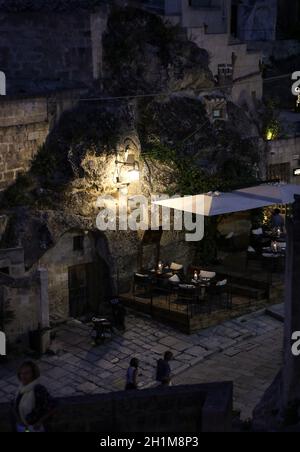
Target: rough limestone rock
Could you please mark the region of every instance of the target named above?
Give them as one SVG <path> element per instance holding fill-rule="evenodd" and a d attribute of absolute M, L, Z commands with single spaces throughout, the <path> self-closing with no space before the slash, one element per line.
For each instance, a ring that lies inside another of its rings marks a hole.
<path fill-rule="evenodd" d="M 9 248 L 20 246 L 24 247 L 25 257 L 25 264 L 26 268 L 31 268 L 33 264 L 37 262 L 45 253 L 49 249 L 58 241 L 63 234 L 71 230 L 94 230 L 95 228 L 90 219 L 73 215 L 69 215 L 63 211 L 34 211 L 27 208 L 19 208 L 14 210 L 11 216 L 2 241 L 2 247 Z"/>
<path fill-rule="evenodd" d="M 208 54 L 204 49 L 200 49 L 183 35 L 178 28 L 165 25 L 160 17 L 135 8 L 128 8 L 113 11 L 108 20 L 107 32 L 103 39 L 104 51 L 104 64 L 107 77 L 104 81 L 105 89 L 112 94 L 125 95 L 146 93 L 148 94 L 178 92 L 182 91 L 194 93 L 204 88 L 212 87 L 214 84 L 212 75 L 208 68 L 209 60 Z"/>

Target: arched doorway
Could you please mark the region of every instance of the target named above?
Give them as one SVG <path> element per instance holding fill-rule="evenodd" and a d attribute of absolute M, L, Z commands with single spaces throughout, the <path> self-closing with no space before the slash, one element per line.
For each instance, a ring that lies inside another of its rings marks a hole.
<path fill-rule="evenodd" d="M 102 253 L 108 253 L 107 248 L 98 246 L 104 239 L 95 234 L 86 231 L 72 230 L 63 235 L 53 248 L 46 252 L 40 261 L 40 265 L 47 269 L 49 282 L 48 286 L 50 309 L 50 317 L 52 321 L 57 321 L 64 320 L 70 317 L 76 318 L 80 318 L 89 314 L 101 314 L 105 309 L 105 305 L 112 293 L 111 274 L 108 255 Z"/>
<path fill-rule="evenodd" d="M 74 318 L 79 318 L 89 313 L 99 313 L 111 294 L 110 273 L 108 266 L 103 259 L 97 258 L 95 262 L 72 266 L 68 268 L 69 307 L 69 315 Z"/>

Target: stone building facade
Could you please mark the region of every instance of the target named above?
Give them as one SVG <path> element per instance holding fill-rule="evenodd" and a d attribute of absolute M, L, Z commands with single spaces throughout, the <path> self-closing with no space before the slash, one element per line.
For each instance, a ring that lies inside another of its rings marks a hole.
<path fill-rule="evenodd" d="M 160 259 L 167 263 L 177 262 L 187 268 L 193 260 L 195 249 L 185 241 L 184 232 L 156 230 L 150 240 L 146 231 L 107 231 L 102 233 L 96 228 L 97 200 L 100 195 L 111 195 L 114 205 L 121 190 L 127 195 L 165 193 L 175 185 L 171 164 L 142 162 L 140 138 L 137 125 L 140 112 L 135 103 L 100 104 L 90 111 L 83 101 L 68 117 L 61 136 L 50 149 L 55 159 L 55 175 L 63 179 L 63 188 L 44 186 L 49 169 L 45 167 L 42 177 L 30 173 L 36 188 L 29 195 L 31 202 L 30 207 L 17 208 L 12 205 L 13 213 L 0 211 L 0 235 L 6 249 L 2 249 L 4 263 L 0 269 L 4 301 L 9 301 L 15 314 L 14 322 L 7 326 L 9 335 L 14 339 L 23 336 L 40 325 L 46 326 L 50 319 L 66 320 L 69 316 L 79 317 L 87 311 L 101 314 L 104 300 L 119 292 L 126 293 L 130 290 L 134 273 L 143 267 L 150 268 L 157 264 L 157 249 L 160 245 Z M 32 28 L 33 42 L 42 39 L 42 53 L 49 56 L 53 68 L 48 68 L 47 61 L 42 58 L 39 73 L 35 73 L 35 65 L 23 67 L 25 92 L 35 90 L 30 81 L 36 80 L 38 89 L 44 88 L 43 95 L 10 96 L 0 100 L 0 189 L 4 190 L 12 185 L 18 174 L 27 171 L 40 146 L 51 138 L 62 112 L 72 109 L 82 92 L 90 88 L 94 96 L 102 81 L 102 34 L 106 28 L 105 12 L 101 9 L 97 12 L 79 14 L 75 21 L 73 13 L 67 21 L 76 30 L 64 42 L 63 15 L 55 25 L 55 13 L 49 13 L 49 22 L 45 27 L 45 36 L 40 36 L 41 28 Z M 166 144 L 175 138 L 177 130 L 172 131 L 168 122 L 170 116 L 181 125 L 180 132 L 188 134 L 209 118 L 198 95 L 195 99 L 175 96 L 171 99 L 161 99 L 153 106 L 155 113 L 149 112 L 149 118 L 159 118 L 159 132 L 154 132 L 157 124 L 153 124 L 154 134 L 158 141 Z M 175 58 L 173 72 L 180 75 L 172 81 L 179 91 L 192 93 L 200 88 L 214 86 L 206 61 L 206 53 L 185 38 L 179 44 L 175 39 L 175 57 L 179 51 L 185 58 Z M 24 255 L 19 276 L 12 272 L 10 263 L 11 247 L 5 239 L 15 237 L 14 246 L 22 246 Z M 133 155 L 134 163 L 139 162 L 140 181 L 127 181 L 129 154 Z M 11 90 L 17 93 L 21 78 L 12 78 L 10 53 L 4 65 Z M 95 115 L 96 121 L 86 139 L 84 129 L 73 147 L 74 124 L 86 128 Z M 14 25 L 13 18 L 5 13 L 3 21 L 9 33 L 23 26 L 20 18 Z M 27 24 L 32 24 L 33 17 L 46 16 L 37 12 L 20 14 Z M 88 34 L 83 40 L 90 50 L 78 52 L 78 35 Z M 68 67 L 66 53 L 74 48 L 74 66 Z M 29 58 L 31 50 L 24 43 L 24 55 L 20 57 L 20 64 Z M 58 49 L 55 58 L 52 52 L 56 50 L 58 34 L 66 45 Z M 45 278 L 38 278 L 42 268 L 47 276 L 47 298 L 44 291 Z M 187 113 L 186 124 L 181 124 L 182 105 Z M 113 149 L 106 143 L 107 134 L 114 138 Z M 76 301 L 80 295 L 86 301 L 78 308 Z M 86 65 L 78 79 L 77 70 L 85 61 Z M 68 88 L 70 82 L 82 83 L 81 87 Z M 194 137 L 199 143 L 193 149 L 201 150 L 201 137 Z M 98 133 L 96 144 L 92 146 L 89 139 Z M 214 142 L 205 149 L 209 155 L 215 146 Z M 229 116 L 224 99 L 224 120 Z M 214 101 L 210 102 L 209 113 L 213 114 Z M 158 58 L 156 74 L 162 69 Z M 198 62 L 188 60 L 196 54 Z M 163 70 L 169 74 L 170 70 L 163 65 Z M 111 80 L 118 86 L 120 79 Z M 55 39 L 50 39 L 51 33 L 56 33 Z M 59 74 L 57 67 L 66 69 Z M 169 91 L 170 82 L 167 78 L 166 85 Z M 144 45 L 149 49 L 147 38 Z M 194 72 L 189 74 L 191 65 Z"/>
<path fill-rule="evenodd" d="M 300 184 L 300 137 L 289 137 L 272 141 L 269 143 L 268 166 L 269 177 L 272 179 L 279 179 L 283 182 L 296 184 Z"/>
<path fill-rule="evenodd" d="M 102 22 L 106 20 L 106 9 L 105 5 L 96 12 L 85 10 L 78 10 L 62 12 L 48 11 L 21 11 L 16 14 L 0 10 L 0 30 L 2 38 L 0 52 L 0 69 L 6 74 L 7 82 L 7 93 L 12 94 L 36 91 L 40 92 L 46 89 L 50 89 L 56 86 L 63 86 L 67 83 L 71 86 L 92 85 L 99 75 L 101 63 L 101 36 Z"/>
<path fill-rule="evenodd" d="M 241 2 L 237 1 L 232 2 L 237 5 L 237 35 L 241 40 L 248 41 L 272 41 L 276 40 L 278 5 L 278 0 L 245 0 Z"/>
<path fill-rule="evenodd" d="M 62 236 L 55 246 L 45 253 L 39 262 L 39 266 L 47 270 L 49 282 L 48 289 L 49 298 L 50 316 L 51 320 L 65 320 L 71 316 L 76 318 L 82 316 L 88 312 L 98 312 L 100 307 L 109 297 L 112 293 L 111 284 L 111 275 L 109 270 L 107 254 L 102 257 L 97 251 L 97 236 L 87 232 L 78 230 L 68 232 Z"/>
<path fill-rule="evenodd" d="M 185 242 L 185 232 L 167 231 L 151 231 L 152 239 L 147 239 L 148 231 L 98 231 L 96 225 L 97 209 L 97 197 L 89 195 L 84 199 L 76 198 L 77 189 L 73 186 L 70 190 L 70 209 L 66 198 L 65 211 L 39 212 L 35 217 L 30 213 L 20 213 L 20 217 L 16 219 L 16 227 L 25 231 L 21 233 L 23 247 L 17 250 L 1 249 L 0 256 L 0 282 L 2 289 L 2 303 L 7 302 L 14 313 L 14 320 L 6 326 L 5 330 L 10 341 L 20 339 L 26 344 L 30 332 L 50 322 L 64 321 L 71 317 L 79 318 L 91 313 L 105 315 L 110 297 L 120 293 L 127 293 L 132 290 L 133 274 L 143 267 L 157 266 L 157 248 L 159 243 L 159 258 L 165 262 L 180 262 L 186 269 L 193 260 L 194 248 Z M 86 171 L 86 178 L 84 191 L 88 191 L 88 174 L 98 175 L 103 195 L 110 195 L 118 205 L 120 190 L 128 197 L 142 193 L 148 195 L 163 188 L 153 182 L 151 188 L 147 181 L 147 167 L 140 166 L 141 180 L 130 184 L 126 182 L 130 168 L 123 168 L 119 183 L 115 179 L 116 164 L 115 157 L 104 155 L 98 159 L 88 154 L 81 164 Z M 119 143 L 119 159 L 123 162 L 126 143 L 131 142 L 135 158 L 139 160 L 139 148 L 137 138 L 126 135 Z M 3 236 L 9 227 L 9 218 L 3 215 L 0 219 L 0 232 Z M 41 270 L 47 281 L 40 279 Z M 41 295 L 45 284 L 46 297 Z M 29 215 L 23 226 L 22 221 Z"/>
<path fill-rule="evenodd" d="M 167 21 L 181 26 L 189 38 L 200 47 L 208 51 L 210 58 L 210 69 L 221 86 L 232 83 L 231 100 L 240 105 L 247 105 L 251 109 L 255 108 L 256 101 L 262 100 L 263 90 L 263 83 L 260 65 L 262 58 L 262 53 L 259 49 L 249 52 L 246 41 L 247 35 L 238 32 L 238 24 L 242 23 L 242 5 L 238 4 L 239 10 L 235 10 L 235 2 L 231 0 L 199 0 L 191 1 L 187 0 L 169 1 L 160 2 L 162 13 Z M 256 22 L 248 23 L 249 33 L 254 29 Z M 226 71 L 227 79 L 224 84 L 224 67 Z M 144 2 L 148 7 L 150 2 Z M 240 25 L 241 30 L 245 26 Z M 250 9 L 245 6 L 246 11 Z M 153 7 L 153 1 L 150 6 Z"/>
<path fill-rule="evenodd" d="M 47 277 L 42 270 L 27 273 L 25 270 L 24 248 L 18 248 L 14 249 L 0 249 L 0 305 L 1 313 L 5 306 L 9 306 L 9 310 L 13 313 L 13 317 L 9 319 L 7 326 L 5 315 L 3 320 L 6 333 L 10 341 L 14 341 L 24 337 L 28 340 L 28 332 L 37 330 L 40 327 L 45 327 L 49 326 L 49 318 L 47 318 L 48 306 L 48 293 L 47 289 L 48 283 Z"/>
<path fill-rule="evenodd" d="M 34 155 L 40 145 L 44 142 L 49 130 L 47 99 L 38 98 L 34 99 L 14 100 L 8 101 L 0 99 L 0 134 L 1 138 L 0 147 L 0 190 L 7 188 L 12 182 L 16 180 L 18 174 L 27 170 Z"/>
<path fill-rule="evenodd" d="M 54 93 L 50 96 L 38 96 L 21 98 L 11 97 L 0 97 L 0 193 L 15 181 L 18 175 L 27 171 L 40 146 L 44 143 L 52 126 L 59 118 L 63 111 L 67 110 L 73 106 L 78 99 L 79 91 L 75 90 Z"/>

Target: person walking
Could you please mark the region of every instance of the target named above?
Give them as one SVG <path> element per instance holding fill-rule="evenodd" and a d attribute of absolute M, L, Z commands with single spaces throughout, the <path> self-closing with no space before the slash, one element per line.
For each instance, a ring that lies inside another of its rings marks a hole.
<path fill-rule="evenodd" d="M 118 297 L 114 297 L 110 302 L 111 304 L 113 317 L 116 328 L 120 330 L 125 331 L 126 327 L 125 324 L 125 320 L 127 312 L 126 309 L 121 302 Z"/>
<path fill-rule="evenodd" d="M 156 379 L 161 385 L 162 386 L 170 386 L 171 384 L 171 370 L 170 363 L 173 359 L 173 354 L 171 351 L 167 351 L 164 355 L 163 359 L 158 360 L 157 364 L 157 368 Z"/>
<path fill-rule="evenodd" d="M 138 385 L 137 381 L 138 375 L 139 361 L 137 358 L 133 358 L 130 362 L 130 365 L 127 371 L 126 380 L 126 385 L 125 389 L 128 390 L 136 390 L 138 389 Z"/>
<path fill-rule="evenodd" d="M 31 361 L 27 361 L 22 364 L 17 374 L 20 385 L 14 403 L 14 411 L 16 427 L 16 432 L 45 432 L 45 428 L 44 423 L 48 420 L 55 410 L 55 403 L 49 394 L 46 388 L 40 384 L 40 371 L 37 365 Z"/>

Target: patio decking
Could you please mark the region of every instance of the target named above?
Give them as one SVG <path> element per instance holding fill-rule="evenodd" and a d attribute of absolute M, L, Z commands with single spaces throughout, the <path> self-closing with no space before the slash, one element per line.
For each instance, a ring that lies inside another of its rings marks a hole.
<path fill-rule="evenodd" d="M 190 334 L 205 328 L 219 324 L 224 321 L 244 315 L 269 306 L 271 304 L 282 302 L 281 296 L 283 289 L 281 278 L 279 276 L 271 281 L 263 275 L 255 270 L 248 274 L 229 271 L 222 267 L 210 268 L 223 278 L 229 280 L 232 300 L 230 307 L 218 302 L 214 300 L 204 299 L 192 304 L 186 304 L 178 302 L 176 293 L 169 295 L 155 292 L 150 296 L 135 295 L 133 291 L 121 294 L 120 298 L 125 305 L 139 312 L 147 314 L 160 321 L 173 326 L 186 334 Z"/>
<path fill-rule="evenodd" d="M 191 317 L 187 313 L 187 308 L 181 305 L 178 309 L 172 303 L 170 309 L 165 297 L 154 297 L 152 306 L 148 300 L 135 297 L 132 293 L 124 294 L 120 297 L 124 304 L 137 312 L 141 312 L 150 315 L 157 320 L 172 326 L 187 334 L 191 334 L 205 328 L 217 325 L 227 320 L 233 319 L 238 317 L 261 309 L 270 305 L 269 300 L 259 300 L 251 302 L 245 298 L 237 296 L 233 298 L 232 309 L 216 309 L 209 313 L 199 313 Z"/>

